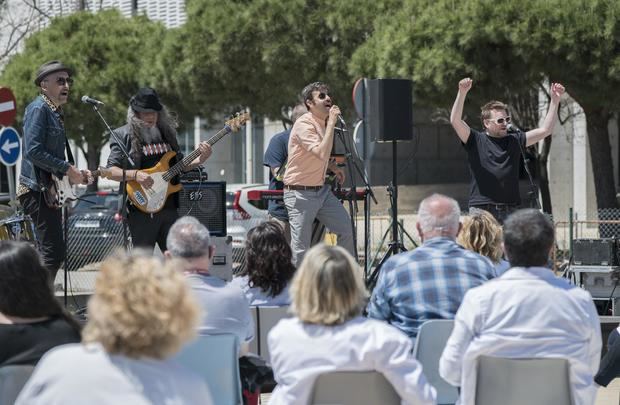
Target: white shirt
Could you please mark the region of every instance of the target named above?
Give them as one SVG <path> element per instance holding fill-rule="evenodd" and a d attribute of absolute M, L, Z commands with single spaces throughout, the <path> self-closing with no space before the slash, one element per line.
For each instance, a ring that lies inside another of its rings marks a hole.
<path fill-rule="evenodd" d="M 254 337 L 254 326 L 248 302 L 243 292 L 239 287 L 214 276 L 195 273 L 187 274 L 186 279 L 199 302 L 203 312 L 203 316 L 199 326 L 199 334 L 204 335 L 231 333 L 237 335 L 240 344 L 251 341 Z"/>
<path fill-rule="evenodd" d="M 599 318 L 591 297 L 587 291 L 570 284 L 564 279 L 558 278 L 548 269 L 540 267 L 526 268 L 512 268 L 501 276 L 467 292 L 455 318 L 455 326 L 440 360 L 439 374 L 450 384 L 461 387 L 460 404 L 472 405 L 475 401 L 476 373 L 477 356 L 484 355 L 512 358 L 564 358 L 570 361 L 570 384 L 573 390 L 574 405 L 590 405 L 594 403 L 597 390 L 592 379 L 599 367 L 601 347 L 601 336 Z"/>
<path fill-rule="evenodd" d="M 108 355 L 100 344 L 71 344 L 56 347 L 44 355 L 16 401 L 16 405 L 111 405 L 121 404 L 144 405 L 176 405 L 213 404 L 208 388 L 199 376 L 183 368 L 171 360 L 160 360 L 149 358 L 134 359 L 121 355 Z"/>
<path fill-rule="evenodd" d="M 333 371 L 366 371 L 375 370 L 383 374 L 402 398 L 402 404 L 436 404 L 436 391 L 426 380 L 422 372 L 422 367 L 412 355 L 412 341 L 401 331 L 383 322 L 361 317 L 357 317 L 341 325 L 329 326 L 302 323 L 298 318 L 289 318 L 281 320 L 271 331 L 268 336 L 268 342 L 275 379 L 278 384 L 274 390 L 270 399 L 270 405 L 306 404 L 310 399 L 315 379 L 321 374 Z"/>
<path fill-rule="evenodd" d="M 269 296 L 262 290 L 258 287 L 249 287 L 249 276 L 243 276 L 239 277 L 234 277 L 230 284 L 238 286 L 244 293 L 251 306 L 290 306 L 289 285 L 287 284 L 283 290 L 275 297 Z"/>

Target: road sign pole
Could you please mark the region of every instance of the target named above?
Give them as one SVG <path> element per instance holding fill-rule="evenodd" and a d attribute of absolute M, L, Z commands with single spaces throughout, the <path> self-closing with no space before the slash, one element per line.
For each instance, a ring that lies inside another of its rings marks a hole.
<path fill-rule="evenodd" d="M 6 170 L 7 174 L 10 199 L 10 200 L 15 202 L 16 200 L 16 194 L 15 179 L 14 175 L 13 166 L 6 166 Z"/>

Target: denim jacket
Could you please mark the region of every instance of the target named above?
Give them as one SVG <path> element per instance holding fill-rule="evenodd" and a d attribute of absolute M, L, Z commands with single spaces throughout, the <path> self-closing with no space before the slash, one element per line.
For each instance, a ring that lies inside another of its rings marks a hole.
<path fill-rule="evenodd" d="M 66 139 L 65 130 L 61 118 L 61 111 L 54 112 L 41 96 L 39 96 L 26 107 L 24 118 L 23 139 L 23 157 L 21 167 L 20 182 L 35 191 L 40 191 L 43 186 L 47 186 L 50 177 L 50 173 L 60 177 L 64 176 L 70 166 L 65 157 L 65 147 Z"/>

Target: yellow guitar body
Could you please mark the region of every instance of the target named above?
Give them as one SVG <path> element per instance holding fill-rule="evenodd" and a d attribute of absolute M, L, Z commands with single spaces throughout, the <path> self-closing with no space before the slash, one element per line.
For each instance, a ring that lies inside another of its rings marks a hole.
<path fill-rule="evenodd" d="M 170 167 L 170 161 L 177 153 L 173 151 L 169 151 L 163 155 L 159 162 L 153 167 L 149 169 L 141 169 L 139 170 L 150 175 L 154 182 L 152 187 L 148 188 L 143 188 L 136 180 L 128 181 L 126 186 L 128 196 L 134 206 L 144 213 L 154 213 L 160 211 L 165 205 L 168 196 L 181 190 L 182 188 L 181 184 L 174 185 L 164 179 L 163 175 Z"/>

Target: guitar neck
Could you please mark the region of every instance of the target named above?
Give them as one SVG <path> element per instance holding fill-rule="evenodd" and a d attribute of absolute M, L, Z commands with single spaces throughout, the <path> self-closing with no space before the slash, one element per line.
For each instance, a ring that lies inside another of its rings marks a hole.
<path fill-rule="evenodd" d="M 185 167 L 186 167 L 192 162 L 201 154 L 200 149 L 196 149 L 174 165 L 162 175 L 162 178 L 167 181 L 169 181 L 175 176 L 181 173 Z M 211 146 L 221 139 L 227 134 L 231 132 L 230 126 L 226 125 L 212 137 L 205 142 Z"/>

